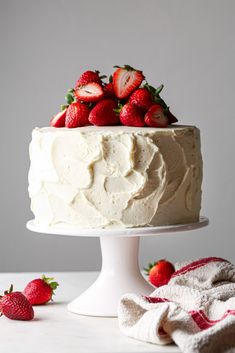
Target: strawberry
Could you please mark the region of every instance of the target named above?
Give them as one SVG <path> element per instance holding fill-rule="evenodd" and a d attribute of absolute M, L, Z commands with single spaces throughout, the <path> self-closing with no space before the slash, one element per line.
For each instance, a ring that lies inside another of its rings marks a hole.
<path fill-rule="evenodd" d="M 92 82 L 78 87 L 74 92 L 75 95 L 77 99 L 86 102 L 96 102 L 102 99 L 104 95 L 103 89 L 102 89 L 101 85 L 95 82 Z"/>
<path fill-rule="evenodd" d="M 65 122 L 65 126 L 68 128 L 74 128 L 87 125 L 88 124 L 89 124 L 88 118 L 90 111 L 88 107 L 84 104 L 79 102 L 72 102 L 67 109 Z"/>
<path fill-rule="evenodd" d="M 104 99 L 96 104 L 94 108 L 91 111 L 89 115 L 89 122 L 93 124 L 94 125 L 100 126 L 109 125 L 117 125 L 120 123 L 118 113 L 114 112 L 117 107 L 117 105 L 115 101 L 111 99 Z"/>
<path fill-rule="evenodd" d="M 97 82 L 95 83 L 101 84 L 101 80 L 99 76 L 99 71 L 90 71 L 88 70 L 83 73 L 77 81 L 75 85 L 75 89 L 76 89 L 80 86 L 82 86 L 92 82 Z"/>
<path fill-rule="evenodd" d="M 164 259 L 154 263 L 152 264 L 150 263 L 148 268 L 144 268 L 148 276 L 149 281 L 155 286 L 158 287 L 165 285 L 168 283 L 172 275 L 175 271 L 173 264 L 168 261 Z"/>
<path fill-rule="evenodd" d="M 119 99 L 127 98 L 133 91 L 139 87 L 144 78 L 143 74 L 141 71 L 133 69 L 133 68 L 128 65 L 123 66 L 125 67 L 120 67 L 114 66 L 118 68 L 117 69 L 113 74 L 113 84 L 114 90 L 116 97 L 121 98 Z"/>
<path fill-rule="evenodd" d="M 51 119 L 50 124 L 53 127 L 58 127 L 56 128 L 63 127 L 65 126 L 66 110 L 68 109 L 64 109 L 64 110 L 58 113 Z"/>
<path fill-rule="evenodd" d="M 112 82 L 108 82 L 110 83 L 105 84 L 103 88 L 105 98 L 115 98 L 114 87 L 113 89 L 113 84 Z"/>
<path fill-rule="evenodd" d="M 28 300 L 31 304 L 32 305 L 38 305 L 45 304 L 51 300 L 52 300 L 52 295 L 54 294 L 54 290 L 58 287 L 58 283 L 54 281 L 54 278 L 48 278 L 43 275 L 42 278 L 35 279 L 28 283 L 23 292 L 23 293 Z"/>
<path fill-rule="evenodd" d="M 168 119 L 164 111 L 164 108 L 159 104 L 154 104 L 154 105 L 150 107 L 150 108 L 145 115 L 145 119 L 144 117 L 145 122 L 148 126 L 155 127 L 159 127 L 163 128 L 168 126 Z"/>
<path fill-rule="evenodd" d="M 22 320 L 26 321 L 31 320 L 34 318 L 34 311 L 31 304 L 30 303 L 26 297 L 20 292 L 13 292 L 13 287 L 12 284 L 9 290 L 4 292 L 4 296 L 0 296 L 0 309 L 1 315 L 3 315 L 10 319 L 15 320 Z"/>
<path fill-rule="evenodd" d="M 122 108 L 120 112 L 120 120 L 123 125 L 139 127 L 143 127 L 145 124 L 144 119 L 144 115 L 141 109 L 135 106 L 128 103 L 122 107 Z"/>
<path fill-rule="evenodd" d="M 129 99 L 129 103 L 136 106 L 140 108 L 144 111 L 146 112 L 153 104 L 153 99 L 152 95 L 148 89 L 146 88 L 139 88 L 132 93 Z"/>

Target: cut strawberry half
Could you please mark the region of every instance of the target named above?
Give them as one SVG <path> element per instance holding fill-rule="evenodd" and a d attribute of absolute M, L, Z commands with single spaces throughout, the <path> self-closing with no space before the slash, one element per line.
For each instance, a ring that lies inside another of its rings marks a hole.
<path fill-rule="evenodd" d="M 144 76 L 141 71 L 133 69 L 133 68 L 127 65 L 126 64 L 123 68 L 119 67 L 117 69 L 114 73 L 113 76 L 113 86 L 116 97 L 120 98 L 121 99 L 128 97 L 135 89 L 139 87 L 144 78 Z"/>
<path fill-rule="evenodd" d="M 98 83 L 92 82 L 91 82 L 76 89 L 74 93 L 77 99 L 78 99 L 85 102 L 96 102 L 100 100 L 104 95 L 104 93 L 102 88 Z"/>
<path fill-rule="evenodd" d="M 58 113 L 51 119 L 50 124 L 53 127 L 58 127 L 56 128 L 63 127 L 65 126 L 65 122 L 66 114 L 67 109 L 64 109 L 64 110 Z"/>
<path fill-rule="evenodd" d="M 168 120 L 168 119 L 164 112 L 164 108 L 159 104 L 156 104 L 151 107 L 150 108 L 145 115 L 145 119 L 144 119 L 146 124 L 151 127 L 159 127 L 163 128 L 167 127 L 169 123 Z"/>

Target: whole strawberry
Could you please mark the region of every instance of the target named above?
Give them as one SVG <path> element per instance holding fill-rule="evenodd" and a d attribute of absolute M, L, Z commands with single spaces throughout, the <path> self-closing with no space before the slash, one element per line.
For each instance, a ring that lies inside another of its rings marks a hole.
<path fill-rule="evenodd" d="M 13 287 L 12 284 L 9 290 L 4 292 L 4 296 L 0 296 L 0 313 L 10 319 L 15 320 L 19 320 L 28 321 L 33 319 L 34 317 L 34 311 L 31 304 L 30 303 L 26 297 L 20 292 L 13 292 Z"/>
<path fill-rule="evenodd" d="M 85 71 L 79 78 L 75 85 L 75 89 L 79 87 L 87 84 L 93 82 L 100 84 L 101 84 L 101 80 L 99 75 L 99 71 L 93 71 L 87 70 L 89 71 Z"/>
<path fill-rule="evenodd" d="M 54 293 L 59 284 L 53 280 L 55 279 L 53 278 L 48 278 L 43 275 L 42 278 L 35 279 L 28 283 L 23 292 L 23 293 L 31 304 L 32 305 L 40 305 L 45 304 L 51 300 Z"/>
<path fill-rule="evenodd" d="M 129 99 L 129 103 L 138 107 L 142 109 L 142 110 L 146 112 L 153 104 L 153 99 L 152 95 L 148 89 L 143 87 L 136 90 L 132 93 Z"/>
<path fill-rule="evenodd" d="M 104 93 L 104 97 L 107 98 L 115 98 L 114 87 L 113 89 L 113 84 L 114 83 L 110 82 L 106 84 L 105 84 L 103 88 Z"/>
<path fill-rule="evenodd" d="M 122 107 L 122 108 L 120 112 L 120 120 L 122 124 L 128 126 L 141 127 L 145 126 L 144 115 L 141 109 L 135 106 L 128 103 Z"/>
<path fill-rule="evenodd" d="M 173 264 L 168 261 L 164 259 L 157 261 L 152 264 L 150 263 L 148 268 L 145 268 L 146 273 L 148 276 L 149 281 L 156 287 L 159 287 L 167 284 L 169 281 L 172 275 L 175 271 Z"/>
<path fill-rule="evenodd" d="M 117 105 L 115 101 L 111 99 L 104 99 L 96 104 L 94 108 L 91 111 L 89 115 L 89 122 L 94 125 L 101 126 L 117 125 L 120 123 L 118 113 L 114 112 L 117 107 Z"/>
<path fill-rule="evenodd" d="M 90 110 L 85 104 L 78 102 L 74 102 L 68 106 L 66 113 L 65 124 L 65 126 L 68 128 L 74 128 L 84 126 L 88 124 L 89 124 L 88 118 L 90 111 Z"/>

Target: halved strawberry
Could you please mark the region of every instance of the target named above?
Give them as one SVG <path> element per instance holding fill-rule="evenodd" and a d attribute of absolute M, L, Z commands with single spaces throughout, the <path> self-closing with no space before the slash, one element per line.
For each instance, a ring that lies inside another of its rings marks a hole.
<path fill-rule="evenodd" d="M 85 102 L 96 102 L 103 98 L 104 94 L 102 87 L 97 83 L 93 82 L 87 84 L 86 85 L 80 86 L 76 89 L 74 93 L 77 99 L 78 99 Z"/>
<path fill-rule="evenodd" d="M 129 126 L 142 127 L 145 125 L 144 116 L 144 115 L 141 109 L 135 106 L 128 103 L 124 105 L 120 112 L 120 120 L 123 125 Z"/>
<path fill-rule="evenodd" d="M 94 125 L 101 126 L 117 125 L 120 123 L 118 113 L 117 113 L 113 110 L 117 108 L 117 104 L 114 100 L 110 99 L 104 99 L 97 103 L 93 109 L 91 111 L 89 115 L 89 122 Z"/>
<path fill-rule="evenodd" d="M 118 67 L 116 71 L 113 74 L 113 85 L 115 94 L 118 98 L 122 99 L 128 97 L 133 91 L 139 87 L 144 78 L 142 71 L 136 70 L 129 66 L 130 65 L 126 65 L 123 67 Z"/>
<path fill-rule="evenodd" d="M 65 122 L 66 114 L 67 109 L 64 109 L 64 110 L 58 113 L 51 119 L 50 124 L 53 127 L 58 127 L 56 128 L 63 127 L 65 126 Z"/>
<path fill-rule="evenodd" d="M 151 107 L 150 108 L 145 115 L 145 119 L 144 117 L 145 122 L 148 126 L 155 127 L 159 127 L 163 128 L 168 126 L 169 122 L 168 123 L 168 119 L 164 112 L 164 108 L 159 104 L 156 104 Z"/>
<path fill-rule="evenodd" d="M 74 128 L 84 126 L 88 124 L 89 124 L 88 118 L 90 111 L 88 107 L 84 104 L 79 102 L 75 102 L 71 104 L 70 105 L 67 109 L 66 115 L 65 126 L 68 128 Z"/>
<path fill-rule="evenodd" d="M 99 76 L 99 71 L 92 71 L 88 70 L 83 73 L 77 81 L 75 85 L 75 89 L 76 89 L 80 86 L 85 85 L 92 82 L 97 82 L 95 83 L 101 84 L 101 80 Z"/>

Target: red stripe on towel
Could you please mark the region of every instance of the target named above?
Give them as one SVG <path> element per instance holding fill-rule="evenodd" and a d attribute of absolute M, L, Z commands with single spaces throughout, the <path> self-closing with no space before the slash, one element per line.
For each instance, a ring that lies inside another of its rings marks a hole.
<path fill-rule="evenodd" d="M 154 297 L 148 296 L 144 296 L 144 300 L 145 299 L 150 303 L 159 303 L 168 302 L 170 301 L 166 298 Z"/>
<path fill-rule="evenodd" d="M 221 258 L 215 257 L 210 257 L 206 258 L 203 258 L 193 262 L 189 264 L 174 272 L 171 278 L 173 278 L 177 276 L 182 275 L 190 271 L 194 270 L 203 266 L 209 263 L 214 262 L 228 262 L 226 263 L 230 262 L 226 260 Z"/>
<path fill-rule="evenodd" d="M 144 299 L 146 300 L 150 303 L 159 303 L 168 302 L 170 301 L 166 298 L 156 297 L 147 296 L 143 296 Z M 158 332 L 159 336 L 167 336 L 167 334 L 165 330 L 164 331 L 163 327 L 159 327 Z"/>
<path fill-rule="evenodd" d="M 209 328 L 213 326 L 224 319 L 229 315 L 234 315 L 235 317 L 235 310 L 227 310 L 221 318 L 217 320 L 210 320 L 202 310 L 196 311 L 192 310 L 194 311 L 189 311 L 189 313 L 194 321 L 201 330 L 204 330 Z"/>

